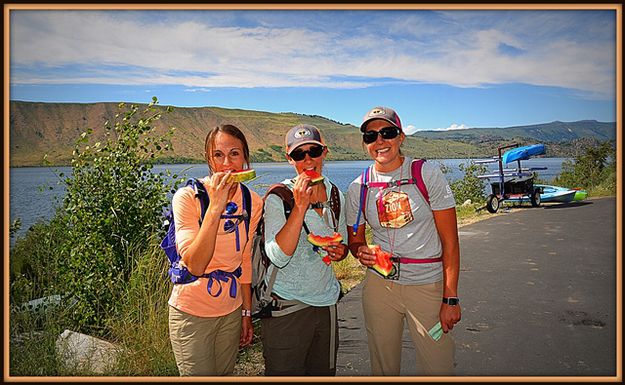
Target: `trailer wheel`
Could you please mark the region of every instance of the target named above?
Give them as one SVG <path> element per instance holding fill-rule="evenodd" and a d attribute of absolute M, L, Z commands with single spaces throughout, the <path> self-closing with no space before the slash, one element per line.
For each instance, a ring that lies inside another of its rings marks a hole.
<path fill-rule="evenodd" d="M 530 197 L 531 206 L 536 207 L 540 206 L 541 202 L 540 191 L 539 189 L 535 189 L 532 193 Z"/>
<path fill-rule="evenodd" d="M 487 197 L 486 206 L 487 211 L 491 213 L 495 213 L 498 211 L 500 203 L 499 200 L 496 195 L 492 194 Z"/>

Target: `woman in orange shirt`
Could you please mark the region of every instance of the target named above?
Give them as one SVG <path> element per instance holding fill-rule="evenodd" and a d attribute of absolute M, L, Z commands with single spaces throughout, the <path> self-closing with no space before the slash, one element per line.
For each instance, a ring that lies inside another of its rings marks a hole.
<path fill-rule="evenodd" d="M 236 126 L 224 125 L 215 128 L 206 136 L 205 153 L 210 173 L 202 182 L 209 197 L 209 204 L 202 219 L 200 204 L 194 188 L 190 185 L 181 188 L 174 195 L 172 203 L 176 232 L 176 245 L 182 264 L 198 279 L 189 283 L 174 285 L 169 301 L 169 323 L 170 339 L 180 375 L 185 376 L 200 376 L 229 375 L 233 372 L 239 346 L 251 344 L 253 332 L 250 310 L 251 306 L 251 257 L 252 239 L 262 213 L 262 197 L 250 190 L 251 207 L 246 208 L 240 183 L 231 181 L 230 173 L 250 167 L 248 144 L 243 134 Z M 249 227 L 243 223 L 249 217 Z"/>

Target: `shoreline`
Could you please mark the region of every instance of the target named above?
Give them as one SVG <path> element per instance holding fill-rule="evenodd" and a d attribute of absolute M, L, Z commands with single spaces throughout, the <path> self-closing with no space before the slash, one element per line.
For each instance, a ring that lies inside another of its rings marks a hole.
<path fill-rule="evenodd" d="M 61 163 L 39 164 L 40 165 L 32 164 L 20 164 L 16 165 L 9 162 L 9 168 L 22 168 L 65 167 L 72 167 L 70 163 Z M 174 161 L 176 160 L 168 162 L 155 162 L 153 166 L 167 165 L 190 164 L 205 164 L 205 160 L 181 161 Z M 436 158 L 427 158 L 425 159 L 434 161 L 443 159 L 448 160 L 478 160 L 491 158 L 487 156 L 482 157 L 458 157 Z M 371 159 L 366 157 L 361 159 L 327 159 L 326 162 L 344 162 L 367 161 L 371 161 Z M 255 161 L 251 160 L 250 163 L 261 164 L 266 164 L 283 163 L 288 164 L 287 160 Z M 543 157 L 536 157 L 532 159 L 572 159 L 572 158 L 556 156 L 547 156 Z"/>

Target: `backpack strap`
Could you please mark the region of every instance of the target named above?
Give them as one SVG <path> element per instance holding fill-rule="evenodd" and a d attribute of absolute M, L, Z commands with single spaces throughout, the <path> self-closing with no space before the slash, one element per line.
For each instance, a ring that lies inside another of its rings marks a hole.
<path fill-rule="evenodd" d="M 249 229 L 251 218 L 251 210 L 252 208 L 251 195 L 250 191 L 248 187 L 242 183 L 240 183 L 242 193 L 243 211 L 245 213 L 244 220 L 245 225 L 246 229 L 246 233 L 249 240 Z"/>
<path fill-rule="evenodd" d="M 236 298 L 237 288 L 236 279 L 240 278 L 242 274 L 242 269 L 240 265 L 236 270 L 232 272 L 228 272 L 220 270 L 215 270 L 208 274 L 203 274 L 202 277 L 208 278 L 207 285 L 207 293 L 213 297 L 217 297 L 221 294 L 222 290 L 222 281 L 224 284 L 230 281 L 229 294 L 231 298 Z M 215 283 L 219 287 L 216 294 L 212 294 L 212 288 Z"/>
<path fill-rule="evenodd" d="M 426 159 L 418 159 L 411 162 L 411 173 L 412 179 L 408 181 L 407 180 L 403 180 L 395 182 L 370 182 L 370 174 L 371 166 L 369 166 L 361 173 L 360 199 L 359 208 L 356 223 L 352 226 L 354 236 L 357 232 L 361 215 L 362 215 L 366 218 L 366 206 L 367 192 L 369 187 L 373 187 L 384 188 L 396 185 L 399 186 L 408 183 L 414 183 L 428 205 L 430 205 L 429 193 L 422 176 L 422 169 Z"/>
<path fill-rule="evenodd" d="M 201 212 L 199 219 L 199 225 L 201 226 L 205 213 L 210 203 L 210 199 L 203 183 L 203 182 L 196 178 L 192 178 L 187 181 L 186 186 L 190 185 L 194 188 L 196 192 L 195 197 L 199 199 Z"/>
<path fill-rule="evenodd" d="M 293 194 L 291 190 L 285 185 L 281 183 L 277 183 L 270 186 L 265 195 L 274 194 L 278 196 L 282 200 L 283 204 L 284 211 L 286 219 L 288 219 L 293 208 L 295 203 Z M 305 222 L 303 222 L 303 228 L 308 235 L 310 232 Z"/>
<path fill-rule="evenodd" d="M 274 309 L 271 313 L 274 316 L 285 315 L 308 306 L 308 305 L 296 300 L 290 301 L 276 300 L 271 296 L 274 283 L 277 275 L 278 269 L 274 267 L 267 283 L 267 288 L 265 291 L 265 296 L 261 299 L 268 303 L 272 302 Z M 285 217 L 288 219 L 294 205 L 294 197 L 292 191 L 285 185 L 281 183 L 277 183 L 270 186 L 263 199 L 264 201 L 271 194 L 275 194 L 282 200 Z M 310 233 L 305 222 L 303 222 L 303 226 L 307 234 Z M 264 241 L 264 231 L 261 235 Z M 269 259 L 266 266 L 270 263 Z"/>
<path fill-rule="evenodd" d="M 196 191 L 195 197 L 199 199 L 201 212 L 199 222 L 200 227 L 201 227 L 204 216 L 210 202 L 210 198 L 202 181 L 196 178 L 192 178 L 187 181 L 186 186 L 191 185 Z M 249 242 L 249 229 L 251 218 L 251 208 L 252 210 L 251 194 L 249 188 L 242 183 L 240 183 L 242 195 L 242 206 L 243 219 L 246 230 L 246 237 Z M 238 227 L 237 230 L 237 246 L 237 252 L 240 248 L 238 234 Z"/>
<path fill-rule="evenodd" d="M 426 160 L 424 159 L 419 159 L 417 160 L 413 160 L 411 166 L 411 172 L 413 180 L 417 188 L 420 192 L 427 203 L 430 205 L 429 193 L 426 186 L 422 176 L 422 171 L 423 165 Z"/>
<path fill-rule="evenodd" d="M 367 195 L 370 170 L 371 166 L 369 166 L 362 172 L 361 176 L 360 195 L 359 208 L 356 221 L 352 226 L 353 230 L 353 234 L 356 235 L 359 225 L 360 218 L 362 213 L 364 216 L 364 212 L 366 208 L 366 197 Z"/>
<path fill-rule="evenodd" d="M 338 224 L 340 216 L 341 211 L 340 196 L 338 187 L 331 182 L 331 190 L 329 202 L 330 202 L 330 207 L 334 215 L 333 219 L 335 220 L 334 224 L 334 231 L 338 231 Z"/>

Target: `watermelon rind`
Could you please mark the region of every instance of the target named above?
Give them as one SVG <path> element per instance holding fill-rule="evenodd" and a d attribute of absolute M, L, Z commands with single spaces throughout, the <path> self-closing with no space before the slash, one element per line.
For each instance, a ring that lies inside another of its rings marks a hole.
<path fill-rule="evenodd" d="M 230 177 L 230 181 L 233 182 L 243 182 L 256 178 L 256 174 L 255 170 L 251 169 L 247 169 L 249 170 L 244 170 L 236 172 L 231 173 Z"/>
<path fill-rule="evenodd" d="M 377 262 L 371 267 L 382 275 L 386 277 L 394 274 L 395 268 L 390 259 L 391 254 L 382 250 L 379 245 L 374 245 L 369 248 L 374 251 L 376 255 L 376 259 L 380 259 L 382 253 L 390 255 L 388 261 L 388 266 L 386 269 L 382 266 L 380 266 Z"/>

